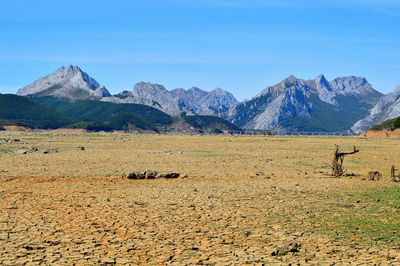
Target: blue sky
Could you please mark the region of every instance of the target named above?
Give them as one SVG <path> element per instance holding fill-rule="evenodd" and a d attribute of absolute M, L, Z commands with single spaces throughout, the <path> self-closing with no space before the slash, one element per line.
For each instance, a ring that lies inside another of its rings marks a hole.
<path fill-rule="evenodd" d="M 147 81 L 163 84 L 168 89 L 198 87 L 207 91 L 219 87 L 231 92 L 240 100 L 250 98 L 267 86 L 272 85 L 292 74 L 298 77 L 311 79 L 322 73 L 330 80 L 340 76 L 354 75 L 366 77 L 376 90 L 386 93 L 392 91 L 400 82 L 400 0 L 214 0 L 163 0 L 62 1 L 46 0 L 0 0 L 0 93 L 15 93 L 17 89 L 53 72 L 61 65 L 77 65 L 115 94 L 123 90 L 131 90 L 134 84 L 140 81 Z"/>

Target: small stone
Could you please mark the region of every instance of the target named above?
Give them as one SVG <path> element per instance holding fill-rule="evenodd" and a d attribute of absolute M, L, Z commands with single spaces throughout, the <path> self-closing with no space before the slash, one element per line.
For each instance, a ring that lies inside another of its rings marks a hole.
<path fill-rule="evenodd" d="M 380 172 L 376 171 L 372 171 L 368 172 L 368 173 L 365 177 L 364 176 L 362 180 L 366 180 L 377 181 L 382 179 L 382 174 Z"/>
<path fill-rule="evenodd" d="M 26 154 L 29 152 L 26 150 L 20 150 L 16 151 L 16 154 Z"/>
<path fill-rule="evenodd" d="M 291 252 L 292 253 L 300 252 L 299 251 L 301 245 L 296 243 L 290 243 L 290 244 L 283 247 L 279 248 L 271 253 L 271 256 L 283 256 Z"/>

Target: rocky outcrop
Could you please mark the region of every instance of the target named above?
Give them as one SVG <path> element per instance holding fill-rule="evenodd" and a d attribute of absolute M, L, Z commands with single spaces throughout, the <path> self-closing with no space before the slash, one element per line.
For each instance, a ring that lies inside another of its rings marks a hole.
<path fill-rule="evenodd" d="M 380 124 L 387 120 L 395 118 L 400 116 L 400 86 L 397 86 L 394 91 L 382 97 L 378 102 L 372 109 L 368 115 L 362 119 L 356 122 L 351 128 L 352 131 L 356 133 L 360 133 L 365 131 L 373 125 Z"/>
<path fill-rule="evenodd" d="M 111 96 L 107 89 L 92 78 L 86 73 L 82 71 L 78 66 L 71 66 L 65 67 L 63 66 L 56 70 L 53 74 L 40 78 L 34 82 L 18 90 L 17 94 L 23 96 L 29 95 L 42 96 L 54 96 L 58 98 L 63 98 L 71 100 L 82 100 L 87 99 L 98 100 L 104 97 Z"/>

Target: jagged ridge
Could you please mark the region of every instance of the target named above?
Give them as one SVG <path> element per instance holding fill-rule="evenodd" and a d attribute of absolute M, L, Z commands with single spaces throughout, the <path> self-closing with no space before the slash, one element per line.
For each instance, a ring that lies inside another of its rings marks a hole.
<path fill-rule="evenodd" d="M 283 131 L 290 130 L 298 130 L 333 131 L 349 129 L 352 124 L 365 115 L 368 111 L 380 98 L 381 94 L 373 89 L 366 79 L 354 76 L 338 78 L 329 83 L 322 74 L 313 80 L 308 80 L 298 79 L 292 75 L 275 85 L 267 88 L 262 91 L 251 100 L 243 102 L 230 111 L 229 116 L 230 120 L 236 124 L 245 128 L 254 129 Z M 325 119 L 332 119 L 331 123 L 336 125 L 331 126 L 324 121 L 318 121 Z M 325 118 L 320 116 L 322 113 L 328 116 Z M 343 126 L 337 124 L 338 121 L 343 122 Z M 354 106 L 358 108 L 348 108 Z M 342 112 L 348 110 L 348 113 Z M 316 121 L 315 117 L 319 117 Z"/>

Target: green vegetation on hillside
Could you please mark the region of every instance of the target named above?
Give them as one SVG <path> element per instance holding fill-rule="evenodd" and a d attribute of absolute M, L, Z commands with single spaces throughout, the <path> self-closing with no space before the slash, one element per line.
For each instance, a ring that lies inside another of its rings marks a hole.
<path fill-rule="evenodd" d="M 341 108 L 337 107 L 320 100 L 317 95 L 310 95 L 310 101 L 313 105 L 313 109 L 311 117 L 302 117 L 298 116 L 280 122 L 282 126 L 289 129 L 294 128 L 298 131 L 303 132 L 338 132 L 347 130 L 358 120 L 368 115 L 368 110 L 372 107 L 370 104 L 360 101 L 356 96 L 338 96 L 335 98 Z"/>
<path fill-rule="evenodd" d="M 167 129 L 178 118 L 173 118 L 167 114 L 150 106 L 138 104 L 118 104 L 107 102 L 84 100 L 86 101 L 70 102 L 50 96 L 39 97 L 31 96 L 31 100 L 26 97 L 24 99 L 38 106 L 41 105 L 40 107 L 60 116 L 67 117 L 70 121 L 65 121 L 59 125 L 51 127 L 53 128 L 61 126 L 71 128 L 80 128 L 92 131 L 102 131 L 123 130 L 127 131 L 138 130 L 149 130 L 158 132 L 157 127 Z M 215 133 L 221 133 L 225 130 L 236 131 L 242 130 L 233 124 L 221 118 L 213 116 L 183 116 L 177 120 L 182 120 L 194 128 L 201 131 L 207 131 Z M 19 122 L 27 124 L 24 119 Z M 48 110 L 47 108 L 54 110 L 52 111 Z"/>
<path fill-rule="evenodd" d="M 122 130 L 129 131 L 136 128 L 144 130 L 152 130 L 158 132 L 157 128 L 145 120 L 142 119 L 138 116 L 134 114 L 130 113 L 121 113 L 113 116 L 104 122 L 104 124 L 116 130 Z"/>
<path fill-rule="evenodd" d="M 214 133 L 222 133 L 222 130 L 236 131 L 240 131 L 242 129 L 235 125 L 219 117 L 213 116 L 183 116 L 184 121 L 189 124 L 196 129 L 206 130 L 210 130 Z"/>
<path fill-rule="evenodd" d="M 377 131 L 386 130 L 390 130 L 392 131 L 398 128 L 400 128 L 400 117 L 398 117 L 396 118 L 384 121 L 382 124 L 372 126 L 369 130 Z"/>
<path fill-rule="evenodd" d="M 148 106 L 136 104 L 116 104 L 107 102 L 95 101 L 85 101 L 71 102 L 50 96 L 38 97 L 31 96 L 32 100 L 44 106 L 68 117 L 76 123 L 68 125 L 69 128 L 80 128 L 92 131 L 132 130 L 137 129 L 158 131 L 156 126 L 164 126 L 172 123 L 172 118 L 168 115 L 154 108 Z"/>
<path fill-rule="evenodd" d="M 67 101 L 51 96 L 38 97 L 31 95 L 27 96 L 30 97 L 32 101 L 33 101 L 49 109 L 54 110 L 70 103 L 71 102 Z"/>
<path fill-rule="evenodd" d="M 174 121 L 169 115 L 149 106 L 137 104 L 119 104 L 97 101 L 77 101 L 79 102 L 69 103 L 55 109 L 58 112 L 70 118 L 75 121 L 91 120 L 104 123 L 106 121 L 119 114 L 125 114 L 130 113 L 136 117 L 141 119 L 141 123 L 145 122 L 152 125 L 169 125 Z"/>
<path fill-rule="evenodd" d="M 0 96 L 0 120 L 7 120 L 8 125 L 14 124 L 15 125 L 24 125 L 33 128 L 38 128 L 45 129 L 56 128 L 64 126 L 70 123 L 71 121 L 65 117 L 53 111 L 30 100 L 29 98 L 10 94 L 4 94 Z"/>

